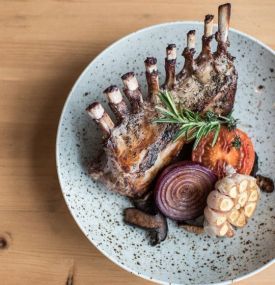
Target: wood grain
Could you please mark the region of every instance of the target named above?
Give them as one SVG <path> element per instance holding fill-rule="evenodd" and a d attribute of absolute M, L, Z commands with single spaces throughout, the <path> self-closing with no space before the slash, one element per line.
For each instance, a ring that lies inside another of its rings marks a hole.
<path fill-rule="evenodd" d="M 50 0 L 39 1 L 31 0 L 20 1 L 0 0 L 0 9 L 0 175 L 0 283 L 5 285 L 26 284 L 145 284 L 149 283 L 124 271 L 112 263 L 94 248 L 80 231 L 68 212 L 62 197 L 56 174 L 55 163 L 55 142 L 58 119 L 66 97 L 72 85 L 85 66 L 101 51 L 111 43 L 121 37 L 140 28 L 159 23 L 178 20 L 200 20 L 208 12 L 216 12 L 219 1 L 174 0 L 170 1 L 131 1 L 127 0 L 109 1 L 62 0 L 58 1 Z M 275 0 L 245 0 L 233 1 L 232 26 L 258 38 L 275 49 Z M 275 275 L 275 265 L 261 273 L 237 284 L 248 285 L 274 285 Z"/>

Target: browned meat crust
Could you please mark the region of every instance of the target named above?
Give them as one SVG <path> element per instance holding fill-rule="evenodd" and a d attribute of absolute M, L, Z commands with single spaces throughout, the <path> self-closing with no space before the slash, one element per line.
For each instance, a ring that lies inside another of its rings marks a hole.
<path fill-rule="evenodd" d="M 194 59 L 195 49 L 195 40 L 196 32 L 192 29 L 187 35 L 187 46 L 183 52 L 185 63 L 181 71 L 176 75 L 176 44 L 167 45 L 165 62 L 166 78 L 164 84 L 160 87 L 159 82 L 156 57 L 149 57 L 145 60 L 146 76 L 148 87 L 148 99 L 144 101 L 138 82 L 133 72 L 128 72 L 121 77 L 124 84 L 123 90 L 131 106 L 130 111 L 118 87 L 112 85 L 104 91 L 109 101 L 109 105 L 117 118 L 117 124 L 113 122 L 100 103 L 94 103 L 87 108 L 88 114 L 99 124 L 105 137 L 104 151 L 97 162 L 93 162 L 89 170 L 92 177 L 103 182 L 111 190 L 130 197 L 140 197 L 147 191 L 150 184 L 158 172 L 172 160 L 180 152 L 185 140 L 173 141 L 173 137 L 177 129 L 177 125 L 153 124 L 153 119 L 159 116 L 155 106 L 160 103 L 157 95 L 160 89 L 170 90 L 174 100 L 180 108 L 186 108 L 203 113 L 210 110 L 218 114 L 226 115 L 232 110 L 237 86 L 237 73 L 233 62 L 234 58 L 227 52 L 228 42 L 228 32 L 230 12 L 230 4 L 226 4 L 219 7 L 219 26 L 215 37 L 218 43 L 217 51 L 212 54 L 210 44 L 213 38 L 213 16 L 208 14 L 205 18 L 205 27 L 202 39 L 202 50 L 198 57 Z"/>

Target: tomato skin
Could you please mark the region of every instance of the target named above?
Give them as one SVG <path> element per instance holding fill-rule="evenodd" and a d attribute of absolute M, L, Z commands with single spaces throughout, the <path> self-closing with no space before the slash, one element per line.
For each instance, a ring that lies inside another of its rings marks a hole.
<path fill-rule="evenodd" d="M 251 171 L 252 171 L 255 159 L 255 153 L 253 145 L 251 139 L 244 132 L 239 129 L 229 131 L 226 127 L 222 127 L 219 134 L 216 144 L 212 147 L 211 145 L 213 140 L 214 134 L 213 132 L 206 136 L 202 138 L 197 147 L 192 152 L 192 161 L 198 162 L 212 170 L 220 179 L 226 175 L 225 170 L 226 166 L 230 165 L 235 168 L 238 173 L 243 174 L 250 175 Z M 232 144 L 236 136 L 240 138 L 241 146 L 238 148 L 234 147 Z"/>

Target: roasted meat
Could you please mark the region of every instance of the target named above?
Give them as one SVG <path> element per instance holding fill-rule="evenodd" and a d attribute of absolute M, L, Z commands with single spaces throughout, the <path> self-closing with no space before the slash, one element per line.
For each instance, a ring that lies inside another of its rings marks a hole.
<path fill-rule="evenodd" d="M 212 53 L 210 45 L 213 37 L 212 31 L 213 27 L 213 16 L 208 14 L 205 18 L 205 28 L 202 40 L 202 50 L 198 57 L 194 59 L 195 49 L 195 31 L 190 31 L 187 35 L 187 46 L 183 52 L 185 63 L 183 68 L 176 76 L 176 44 L 171 44 L 166 48 L 167 56 L 165 60 L 166 77 L 164 85 L 160 86 L 159 81 L 156 58 L 150 57 L 145 60 L 146 76 L 148 87 L 148 94 L 147 99 L 143 99 L 138 82 L 133 72 L 127 73 L 121 77 L 124 84 L 123 91 L 131 106 L 129 109 L 118 87 L 113 85 L 107 88 L 104 92 L 108 99 L 110 107 L 116 116 L 117 123 L 113 122 L 100 103 L 96 102 L 87 107 L 88 114 L 99 124 L 105 137 L 103 154 L 98 159 L 92 163 L 89 170 L 91 177 L 102 182 L 111 190 L 130 197 L 140 197 L 147 191 L 150 184 L 158 172 L 178 154 L 184 144 L 184 140 L 173 141 L 173 137 L 177 130 L 177 126 L 168 124 L 156 124 L 152 121 L 159 116 L 156 105 L 160 103 L 157 96 L 160 90 L 169 90 L 175 102 L 182 108 L 187 108 L 202 113 L 208 110 L 224 115 L 228 114 L 233 108 L 237 82 L 237 74 L 233 62 L 233 57 L 227 52 L 228 42 L 228 33 L 230 13 L 230 4 L 226 4 L 219 7 L 218 31 L 215 37 L 218 43 L 216 52 Z"/>
<path fill-rule="evenodd" d="M 159 115 L 151 102 L 144 102 L 138 87 L 136 79 L 133 73 L 124 74 L 125 92 L 129 97 L 132 102 L 132 111 L 127 114 L 116 127 L 102 107 L 99 103 L 94 103 L 88 107 L 88 111 L 92 118 L 96 120 L 101 127 L 105 135 L 104 151 L 99 160 L 93 163 L 90 168 L 90 173 L 93 178 L 102 181 L 108 188 L 127 196 L 132 197 L 139 197 L 147 190 L 148 186 L 159 170 L 170 162 L 178 153 L 183 145 L 183 141 L 173 142 L 173 136 L 176 130 L 176 126 L 152 123 L 153 119 Z M 117 110 L 121 116 L 122 107 L 117 105 L 124 104 L 121 93 L 116 86 L 112 86 L 105 91 L 110 101 L 111 108 Z M 132 86 L 136 90 L 131 90 Z"/>

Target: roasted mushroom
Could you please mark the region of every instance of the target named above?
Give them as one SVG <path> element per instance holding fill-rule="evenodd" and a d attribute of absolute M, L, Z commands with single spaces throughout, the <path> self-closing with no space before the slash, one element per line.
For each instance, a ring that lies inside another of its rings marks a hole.
<path fill-rule="evenodd" d="M 256 182 L 257 184 L 263 192 L 270 193 L 274 191 L 274 183 L 272 179 L 261 175 L 259 174 L 257 175 L 256 176 L 256 180 L 257 178 Z"/>
<path fill-rule="evenodd" d="M 166 236 L 167 236 L 168 228 L 166 218 L 160 213 L 155 214 L 157 215 L 151 215 L 144 212 L 138 209 L 134 208 L 126 208 L 124 211 L 124 222 L 130 225 L 136 226 L 143 229 L 148 230 L 150 239 L 150 244 L 152 245 L 156 245 L 165 240 Z"/>

